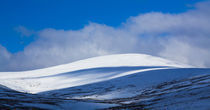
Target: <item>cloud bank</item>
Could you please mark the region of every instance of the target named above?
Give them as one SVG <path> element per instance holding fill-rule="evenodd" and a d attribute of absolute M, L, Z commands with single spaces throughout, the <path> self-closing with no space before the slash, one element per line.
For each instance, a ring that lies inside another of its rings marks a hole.
<path fill-rule="evenodd" d="M 70 62 L 86 58 L 103 55 L 121 53 L 143 53 L 158 56 L 199 67 L 210 67 L 210 20 L 210 1 L 197 3 L 194 8 L 183 13 L 176 14 L 156 12 L 152 12 L 129 18 L 125 23 L 118 27 L 113 27 L 102 24 L 92 23 L 79 30 L 68 30 L 44 29 L 36 32 L 38 39 L 25 47 L 24 51 L 12 54 L 0 45 L 0 71 L 6 71 L 27 70 L 47 67 Z M 23 35 L 28 36 L 32 32 L 23 27 L 18 27 L 19 30 Z"/>

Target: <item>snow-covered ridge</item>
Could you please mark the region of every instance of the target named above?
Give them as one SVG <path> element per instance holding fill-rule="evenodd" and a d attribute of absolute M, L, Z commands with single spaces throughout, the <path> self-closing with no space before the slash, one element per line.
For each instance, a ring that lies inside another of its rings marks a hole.
<path fill-rule="evenodd" d="M 29 71 L 11 72 L 0 72 L 0 74 L 4 74 L 3 73 L 7 74 L 6 76 L 8 77 L 8 74 L 13 74 L 12 75 L 12 77 L 26 77 L 45 76 L 52 75 L 62 73 L 74 71 L 91 68 L 110 67 L 132 66 L 164 66 L 179 67 L 183 68 L 188 67 L 192 67 L 192 66 L 184 64 L 179 63 L 165 59 L 148 55 L 144 54 L 114 54 L 116 55 L 98 56 L 100 57 L 89 58 L 84 60 L 80 60 L 72 63 L 60 65 L 58 66 L 50 67 L 42 69 L 33 70 Z"/>
<path fill-rule="evenodd" d="M 119 54 L 113 55 L 103 56 L 82 60 L 67 64 L 41 69 L 29 71 L 15 72 L 0 72 L 0 84 L 8 87 L 15 90 L 20 91 L 32 93 L 36 93 L 53 90 L 83 85 L 98 82 L 120 77 L 128 75 L 145 71 L 161 69 L 172 68 L 176 67 L 177 68 L 181 68 L 192 67 L 188 65 L 181 64 L 161 58 L 143 54 Z M 126 70 L 115 70 L 109 69 L 111 67 L 149 67 L 147 68 L 137 68 Z M 104 71 L 99 72 L 97 68 L 100 68 Z M 109 71 L 107 73 L 107 69 L 103 68 L 108 68 Z M 80 71 L 82 70 L 86 70 L 86 72 Z"/>

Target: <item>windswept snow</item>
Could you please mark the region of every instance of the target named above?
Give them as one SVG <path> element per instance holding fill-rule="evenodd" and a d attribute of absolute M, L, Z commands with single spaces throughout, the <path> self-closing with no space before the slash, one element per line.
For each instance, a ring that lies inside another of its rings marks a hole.
<path fill-rule="evenodd" d="M 0 75 L 0 84 L 8 87 L 15 90 L 23 92 L 32 93 L 36 93 L 53 90 L 83 85 L 98 82 L 120 77 L 136 73 L 145 71 L 169 68 L 180 67 L 190 67 L 190 66 L 170 61 L 165 59 L 147 55 L 141 54 L 119 54 L 117 55 L 111 55 L 92 58 L 87 59 L 78 61 L 71 63 L 48 68 L 29 71 L 15 72 L 1 72 Z M 140 68 L 132 69 L 128 70 L 103 72 L 93 71 L 83 72 L 86 70 L 88 70 L 96 68 L 106 68 L 109 67 L 148 67 L 146 68 Z"/>
<path fill-rule="evenodd" d="M 190 109 L 206 109 L 210 107 L 209 105 L 210 75 L 210 69 L 206 68 L 192 68 L 192 66 L 181 64 L 161 58 L 151 56 L 142 54 L 120 54 L 116 55 L 111 55 L 92 58 L 78 61 L 71 63 L 48 68 L 29 71 L 15 72 L 0 72 L 0 109 L 13 109 L 25 107 L 29 109 L 33 108 L 50 109 L 86 109 L 90 110 L 107 108 L 114 109 L 152 109 L 159 110 L 168 108 L 169 109 L 188 109 L 190 104 Z"/>
<path fill-rule="evenodd" d="M 52 75 L 69 72 L 80 70 L 93 68 L 108 67 L 113 67 L 132 66 L 162 66 L 181 67 L 191 67 L 191 66 L 184 64 L 180 64 L 180 63 L 161 58 L 148 55 L 144 54 L 114 54 L 116 55 L 111 55 L 96 57 L 83 60 L 80 60 L 72 63 L 66 64 L 61 65 L 47 68 L 34 70 L 30 71 L 12 72 L 0 72 L 2 74 L 6 74 L 4 75 L 0 75 L 2 76 L 1 78 L 7 77 L 8 78 L 27 77 L 47 76 Z M 11 74 L 13 75 L 8 75 Z"/>

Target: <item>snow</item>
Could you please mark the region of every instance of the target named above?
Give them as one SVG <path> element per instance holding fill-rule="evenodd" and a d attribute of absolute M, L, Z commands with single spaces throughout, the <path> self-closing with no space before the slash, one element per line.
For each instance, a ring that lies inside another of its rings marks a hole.
<path fill-rule="evenodd" d="M 48 68 L 29 71 L 13 72 L 1 72 L 0 75 L 0 84 L 1 84 L 15 90 L 23 92 L 32 93 L 36 93 L 53 90 L 83 85 L 98 82 L 112 79 L 132 74 L 145 71 L 154 70 L 165 68 L 178 67 L 190 67 L 189 65 L 181 64 L 174 62 L 161 58 L 143 54 L 116 54 L 118 55 L 113 55 L 103 56 L 82 60 L 67 64 L 57 66 Z M 115 67 L 141 67 L 147 66 L 152 68 L 140 69 L 127 71 L 117 72 L 119 73 L 113 72 L 109 72 L 111 73 L 104 72 L 99 74 L 96 72 L 92 72 L 80 74 L 72 74 L 76 71 L 92 69 L 96 68 Z M 65 77 L 64 73 L 68 73 L 68 77 Z"/>
<path fill-rule="evenodd" d="M 71 91 L 79 89 L 81 91 L 79 92 L 88 91 L 90 87 L 90 89 L 95 88 L 100 88 L 100 90 L 95 89 L 94 94 L 93 96 L 92 93 L 86 94 L 81 94 L 81 97 L 78 93 L 75 97 L 74 95 L 73 98 L 78 99 L 90 99 L 88 98 L 99 100 L 109 99 L 122 98 L 131 97 L 141 93 L 141 92 L 147 88 L 150 88 L 157 85 L 165 82 L 178 80 L 189 79 L 195 77 L 200 77 L 203 75 L 210 74 L 210 69 L 206 69 L 188 68 L 175 68 L 171 69 L 165 68 L 166 69 L 162 69 L 140 72 L 135 73 L 137 74 L 133 74 L 126 76 L 117 78 L 89 85 L 79 86 L 71 89 L 65 90 L 64 91 Z M 190 84 L 192 82 L 183 81 L 185 82 L 177 83 L 180 85 Z M 194 85 L 190 88 L 196 88 L 201 87 L 201 86 Z M 107 88 L 111 88 L 111 91 L 102 91 L 104 88 L 104 90 Z M 170 86 L 174 86 L 175 85 L 170 85 L 164 88 L 167 89 L 172 87 Z M 62 92 L 62 89 L 61 91 L 56 91 L 52 93 L 58 92 Z M 180 89 L 174 89 L 177 91 Z M 63 95 L 67 93 L 63 92 Z M 169 91 L 167 92 L 173 92 L 171 91 L 173 90 Z M 203 82 L 205 81 L 201 81 L 199 82 Z M 207 81 L 209 80 L 204 80 Z"/>
<path fill-rule="evenodd" d="M 205 109 L 210 107 L 207 105 L 209 101 L 209 93 L 210 69 L 206 68 L 193 68 L 192 66 L 171 61 L 162 58 L 141 54 L 118 54 L 116 55 L 112 55 L 96 57 L 78 61 L 71 63 L 37 70 L 14 72 L 0 72 L 0 91 L 2 96 L 0 98 L 12 100 L 18 96 L 19 97 L 17 105 L 46 109 L 91 109 L 100 109 L 119 106 L 123 106 L 120 104 L 136 104 L 143 103 L 147 109 L 155 108 L 159 109 L 163 109 L 166 107 L 169 109 L 186 109 L 190 104 L 192 109 L 196 108 L 196 109 L 200 108 Z M 14 92 L 15 97 L 6 91 L 9 88 L 20 92 L 22 93 Z M 47 104 L 44 100 L 51 103 L 55 103 L 55 105 Z M 23 95 L 26 97 L 27 103 L 24 99 L 22 100 Z M 201 103 L 197 100 L 201 100 Z"/>
<path fill-rule="evenodd" d="M 182 67 L 192 67 L 192 66 L 184 64 L 176 63 L 178 62 L 171 61 L 161 58 L 143 54 L 114 54 L 116 55 L 111 55 L 96 57 L 78 61 L 72 63 L 66 64 L 61 65 L 47 68 L 29 71 L 13 72 L 3 72 L 0 74 L 5 74 L 5 77 L 9 78 L 9 77 L 13 78 L 22 77 L 31 77 L 55 75 L 56 74 L 69 72 L 79 70 L 93 68 L 108 67 L 112 67 L 131 66 L 163 66 Z M 4 75 L 1 75 L 2 77 L 3 79 Z"/>

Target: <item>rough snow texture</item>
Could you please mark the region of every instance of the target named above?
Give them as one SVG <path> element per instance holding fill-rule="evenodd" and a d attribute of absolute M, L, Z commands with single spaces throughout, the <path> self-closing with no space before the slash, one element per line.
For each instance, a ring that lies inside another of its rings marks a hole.
<path fill-rule="evenodd" d="M 188 109 L 195 110 L 199 109 L 206 110 L 210 108 L 209 104 L 210 100 L 210 69 L 206 68 L 192 68 L 191 66 L 177 63 L 164 59 L 147 55 L 139 54 L 121 54 L 117 55 L 112 55 L 92 58 L 49 68 L 30 71 L 16 72 L 4 72 L 0 73 L 0 109 L 14 109 L 18 108 L 29 109 L 78 109 L 94 110 L 95 109 L 152 109 L 157 110 L 168 109 L 173 110 Z M 32 93 L 34 94 L 27 94 Z"/>

